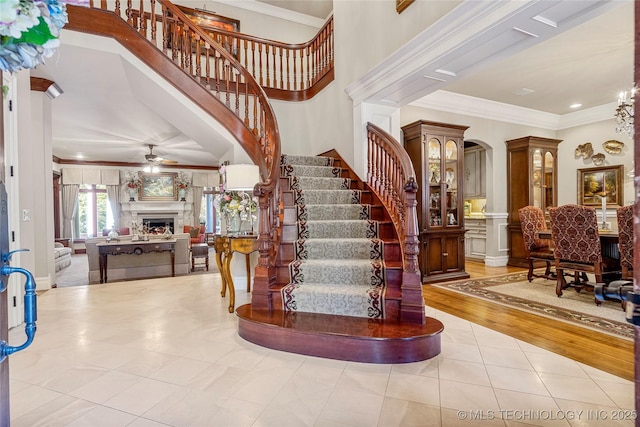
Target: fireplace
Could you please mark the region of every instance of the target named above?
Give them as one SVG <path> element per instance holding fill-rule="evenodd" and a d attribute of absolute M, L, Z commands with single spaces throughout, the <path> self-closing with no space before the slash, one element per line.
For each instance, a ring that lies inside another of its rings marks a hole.
<path fill-rule="evenodd" d="M 171 233 L 175 233 L 174 228 L 174 218 L 142 218 L 142 224 L 147 226 L 151 234 L 152 233 L 161 234 L 168 228 Z"/>
<path fill-rule="evenodd" d="M 179 234 L 183 232 L 184 225 L 192 223 L 193 219 L 192 204 L 183 202 L 148 201 L 126 202 L 121 203 L 122 212 L 121 217 L 121 224 L 137 224 L 138 226 L 147 225 L 151 227 L 165 227 L 169 226 L 172 234 Z"/>

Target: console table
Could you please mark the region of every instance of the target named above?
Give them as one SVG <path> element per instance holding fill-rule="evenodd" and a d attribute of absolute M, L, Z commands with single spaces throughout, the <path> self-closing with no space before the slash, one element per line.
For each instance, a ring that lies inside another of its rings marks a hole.
<path fill-rule="evenodd" d="M 245 255 L 247 278 L 247 292 L 250 292 L 251 277 L 250 258 L 251 253 L 258 250 L 257 245 L 257 235 L 215 235 L 214 247 L 216 254 L 216 262 L 221 273 L 222 283 L 221 296 L 225 298 L 226 289 L 229 289 L 230 298 L 228 311 L 234 313 L 235 297 L 235 290 L 231 273 L 230 268 L 232 258 L 234 251 Z"/>
<path fill-rule="evenodd" d="M 96 245 L 99 252 L 100 283 L 107 283 L 107 255 L 113 255 L 130 254 L 137 255 L 154 252 L 170 252 L 172 277 L 175 277 L 175 239 L 168 240 L 134 241 L 118 242 L 112 242 L 100 243 Z"/>

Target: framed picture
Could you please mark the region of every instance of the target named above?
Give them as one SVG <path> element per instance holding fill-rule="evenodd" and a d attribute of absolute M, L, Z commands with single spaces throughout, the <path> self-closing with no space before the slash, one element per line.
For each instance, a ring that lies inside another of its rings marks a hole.
<path fill-rule="evenodd" d="M 201 9 L 195 9 L 183 6 L 175 5 L 195 23 L 205 29 L 214 28 L 222 29 L 227 31 L 240 32 L 240 22 L 239 20 L 223 16 Z"/>
<path fill-rule="evenodd" d="M 148 173 L 140 172 L 141 184 L 139 191 L 139 200 L 156 201 L 161 201 L 178 200 L 177 188 L 175 184 L 177 175 L 177 173 L 164 172 L 156 173 Z"/>
<path fill-rule="evenodd" d="M 589 206 L 602 206 L 602 197 L 605 196 L 607 206 L 622 206 L 624 198 L 623 176 L 624 170 L 623 165 L 615 165 L 617 166 L 598 167 L 578 169 L 578 204 Z"/>

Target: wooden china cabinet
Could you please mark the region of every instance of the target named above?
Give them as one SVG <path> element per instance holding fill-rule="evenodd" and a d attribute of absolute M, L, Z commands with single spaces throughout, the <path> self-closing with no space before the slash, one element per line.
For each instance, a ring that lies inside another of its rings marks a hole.
<path fill-rule="evenodd" d="M 561 140 L 532 136 L 529 136 L 507 141 L 507 199 L 508 221 L 507 232 L 509 255 L 508 265 L 528 268 L 527 254 L 521 230 L 521 225 L 518 210 L 523 207 L 531 205 L 539 207 L 543 210 L 548 222 L 548 208 L 557 206 L 557 172 L 558 162 L 557 158 L 558 146 Z"/>
<path fill-rule="evenodd" d="M 423 283 L 468 278 L 465 268 L 463 196 L 464 146 L 464 131 L 469 127 L 421 120 L 402 127 L 405 148 L 411 158 L 417 177 L 418 184 L 417 207 L 420 236 L 420 246 L 419 261 Z"/>

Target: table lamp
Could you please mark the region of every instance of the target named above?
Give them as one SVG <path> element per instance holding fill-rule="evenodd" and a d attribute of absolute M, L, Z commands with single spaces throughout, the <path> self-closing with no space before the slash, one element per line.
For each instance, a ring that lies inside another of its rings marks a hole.
<path fill-rule="evenodd" d="M 257 165 L 245 164 L 230 164 L 225 167 L 225 190 L 232 191 L 239 191 L 242 197 L 248 197 L 249 201 L 249 215 L 251 231 L 250 233 L 253 234 L 253 216 L 251 212 L 252 195 L 254 187 L 260 180 L 259 168 Z"/>

